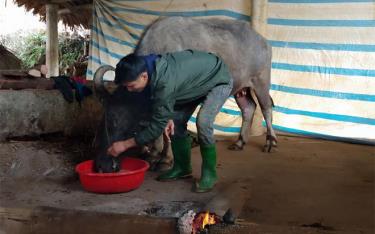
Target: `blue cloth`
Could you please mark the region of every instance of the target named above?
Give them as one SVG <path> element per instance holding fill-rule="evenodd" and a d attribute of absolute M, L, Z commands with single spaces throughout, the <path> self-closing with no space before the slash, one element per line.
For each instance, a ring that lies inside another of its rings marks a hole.
<path fill-rule="evenodd" d="M 142 56 L 145 62 L 146 62 L 147 72 L 149 79 L 150 79 L 152 75 L 155 70 L 155 63 L 156 59 L 160 58 L 161 57 L 160 55 L 150 54 L 149 55 L 143 56 Z"/>
<path fill-rule="evenodd" d="M 74 82 L 74 87 L 75 85 L 76 92 L 75 96 L 77 101 L 80 103 L 81 103 L 86 96 L 90 96 L 92 93 L 91 89 L 85 85 L 78 82 Z"/>

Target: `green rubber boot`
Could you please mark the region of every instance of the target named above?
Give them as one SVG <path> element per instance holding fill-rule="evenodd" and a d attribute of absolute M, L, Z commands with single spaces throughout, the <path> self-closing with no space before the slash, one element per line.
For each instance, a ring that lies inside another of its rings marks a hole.
<path fill-rule="evenodd" d="M 212 189 L 216 183 L 217 179 L 216 166 L 216 148 L 215 144 L 211 144 L 213 145 L 200 146 L 200 149 L 202 157 L 202 161 L 201 178 L 195 185 L 194 191 L 200 193 L 207 192 L 211 190 L 213 190 Z"/>
<path fill-rule="evenodd" d="M 171 169 L 165 173 L 157 177 L 158 182 L 159 181 L 168 181 L 180 179 L 189 178 L 192 176 L 191 155 L 191 140 L 190 136 L 186 136 L 188 137 L 172 140 L 171 147 L 172 145 L 172 150 L 174 158 L 174 163 L 172 169 Z"/>

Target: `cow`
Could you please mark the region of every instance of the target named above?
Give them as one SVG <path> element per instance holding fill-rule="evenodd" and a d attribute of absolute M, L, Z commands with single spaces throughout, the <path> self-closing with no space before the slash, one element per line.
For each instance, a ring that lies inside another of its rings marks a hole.
<path fill-rule="evenodd" d="M 97 70 L 94 75 L 95 92 L 103 104 L 103 116 L 97 129 L 94 141 L 94 171 L 103 173 L 118 172 L 120 169 L 120 158 L 107 155 L 107 150 L 113 142 L 126 139 L 133 137 L 135 133 L 144 127 L 147 127 L 148 120 L 151 112 L 151 106 L 150 101 L 144 93 L 129 92 L 123 86 L 111 87 L 115 90 L 111 92 L 106 89 L 102 78 L 105 72 L 109 70 L 114 70 L 114 68 L 108 65 L 104 65 Z M 151 169 L 161 171 L 169 169 L 172 164 L 172 157 L 168 144 L 163 144 L 163 138 L 161 137 L 154 142 L 149 146 L 132 149 L 121 155 L 121 157 L 133 155 L 142 155 L 151 165 Z"/>
<path fill-rule="evenodd" d="M 251 93 L 252 90 L 259 103 L 267 128 L 266 142 L 263 147 L 263 151 L 270 152 L 277 147 L 277 138 L 272 126 L 272 110 L 273 102 L 269 93 L 270 85 L 271 63 L 272 52 L 271 48 L 267 42 L 263 37 L 253 30 L 248 22 L 235 20 L 213 18 L 207 19 L 197 19 L 185 17 L 168 17 L 164 18 L 159 18 L 146 29 L 137 46 L 134 53 L 138 55 L 157 54 L 192 49 L 212 52 L 222 58 L 229 68 L 234 82 L 234 86 L 232 92 L 241 111 L 243 120 L 238 140 L 228 147 L 231 150 L 242 150 L 248 139 L 248 132 L 257 106 Z M 98 75 L 96 84 L 101 84 L 101 77 Z M 100 71 L 104 73 L 106 69 Z"/>

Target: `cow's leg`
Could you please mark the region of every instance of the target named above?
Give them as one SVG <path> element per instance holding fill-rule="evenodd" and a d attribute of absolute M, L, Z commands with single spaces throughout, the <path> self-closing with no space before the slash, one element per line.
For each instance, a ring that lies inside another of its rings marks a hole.
<path fill-rule="evenodd" d="M 266 84 L 260 83 L 262 84 L 255 85 L 254 89 L 260 106 L 262 111 L 262 113 L 266 123 L 267 133 L 266 139 L 266 143 L 263 148 L 264 153 L 265 152 L 270 152 L 274 151 L 277 146 L 277 139 L 276 135 L 272 126 L 272 110 L 273 102 L 271 97 L 269 94 L 269 84 L 270 83 Z M 264 72 L 260 74 L 264 76 L 269 76 L 271 72 Z M 270 79 L 264 79 L 268 77 L 263 77 L 259 80 L 266 81 Z"/>
<path fill-rule="evenodd" d="M 153 142 L 144 148 L 146 148 L 146 152 L 147 158 L 145 159 L 149 162 L 151 171 L 158 171 L 159 169 L 159 165 L 161 161 L 162 157 L 163 145 L 163 136 L 161 135 Z"/>
<path fill-rule="evenodd" d="M 147 156 L 145 160 L 149 162 L 151 171 L 160 171 L 160 172 L 168 170 L 172 167 L 173 163 L 173 156 L 170 147 L 170 143 L 165 137 L 163 133 L 162 135 L 157 138 L 150 146 L 145 146 L 146 150 L 143 150 Z"/>
<path fill-rule="evenodd" d="M 156 170 L 161 172 L 164 171 L 168 170 L 172 167 L 173 163 L 173 155 L 171 149 L 171 144 L 168 140 L 164 134 L 162 135 L 163 143 L 163 147 L 160 153 L 160 160 L 157 166 Z"/>
<path fill-rule="evenodd" d="M 159 153 L 161 153 L 163 149 L 164 146 L 163 135 L 159 136 L 154 142 L 154 149 Z"/>
<path fill-rule="evenodd" d="M 255 110 L 256 108 L 256 104 L 251 95 L 250 88 L 245 88 L 235 95 L 235 99 L 241 111 L 242 115 L 242 122 L 241 131 L 238 140 L 227 148 L 230 150 L 242 150 L 244 146 L 248 141 L 249 132 L 250 128 L 254 115 Z"/>

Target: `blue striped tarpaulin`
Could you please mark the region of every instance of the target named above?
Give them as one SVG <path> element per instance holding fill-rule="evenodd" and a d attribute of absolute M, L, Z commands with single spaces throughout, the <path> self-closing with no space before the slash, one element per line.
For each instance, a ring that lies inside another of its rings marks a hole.
<path fill-rule="evenodd" d="M 355 142 L 375 142 L 375 5 L 373 0 L 269 0 L 268 9 L 268 24 L 266 37 L 273 48 L 272 77 L 271 94 L 275 102 L 274 113 L 274 127 L 282 131 L 337 140 L 349 140 Z M 196 0 L 184 1 L 156 0 L 131 1 L 113 0 L 94 0 L 92 36 L 89 66 L 87 74 L 88 78 L 92 78 L 94 72 L 100 65 L 107 64 L 114 66 L 120 58 L 133 51 L 145 27 L 160 16 L 215 17 L 249 21 L 251 5 L 249 0 L 210 0 L 200 1 Z M 215 135 L 238 135 L 242 120 L 239 111 L 233 98 L 229 98 L 215 121 Z M 189 129 L 195 131 L 195 113 L 189 123 Z M 113 79 L 113 74 L 108 74 L 105 79 Z"/>

